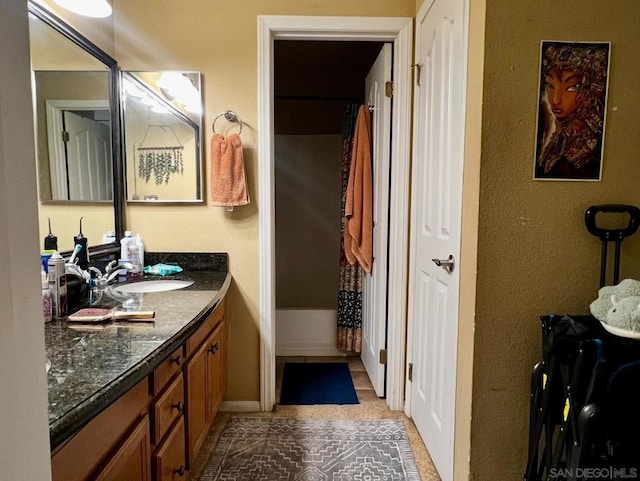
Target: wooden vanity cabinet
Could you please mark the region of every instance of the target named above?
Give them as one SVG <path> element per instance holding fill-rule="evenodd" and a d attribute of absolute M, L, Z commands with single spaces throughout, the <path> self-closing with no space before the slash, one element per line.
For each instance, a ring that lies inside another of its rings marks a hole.
<path fill-rule="evenodd" d="M 187 343 L 188 360 L 185 368 L 187 408 L 187 466 L 190 467 L 202 444 L 224 397 L 224 304 L 220 304 L 209 317 L 201 328 Z M 202 342 L 198 345 L 188 342 L 194 339 Z"/>
<path fill-rule="evenodd" d="M 184 345 L 169 356 L 154 372 L 153 390 L 155 395 L 155 401 L 152 409 L 153 419 L 153 481 L 177 481 L 184 477 L 190 468 L 191 462 L 202 446 L 207 433 L 222 402 L 224 394 L 224 299 L 209 315 L 198 330 L 186 340 Z"/>
<path fill-rule="evenodd" d="M 84 481 L 98 479 L 102 481 L 150 481 L 150 435 L 148 415 L 150 400 L 148 380 L 145 378 L 92 420 L 73 437 L 54 451 L 52 458 L 52 481 Z"/>
<path fill-rule="evenodd" d="M 179 481 L 187 475 L 190 464 L 200 449 L 224 396 L 224 300 L 222 300 L 197 331 L 155 368 L 153 372 L 92 420 L 68 441 L 56 449 L 52 457 L 52 480 L 58 481 Z"/>

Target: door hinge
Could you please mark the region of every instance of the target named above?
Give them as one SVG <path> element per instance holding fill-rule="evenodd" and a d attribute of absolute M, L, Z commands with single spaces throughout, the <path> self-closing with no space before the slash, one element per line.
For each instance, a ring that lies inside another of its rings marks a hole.
<path fill-rule="evenodd" d="M 379 363 L 382 364 L 387 364 L 387 349 L 380 349 L 379 354 Z"/>
<path fill-rule="evenodd" d="M 412 381 L 413 369 L 413 363 L 409 363 L 408 368 L 408 380 L 411 381 Z"/>
<path fill-rule="evenodd" d="M 70 132 L 64 131 L 62 133 L 62 141 L 65 142 L 69 142 L 70 138 L 69 133 Z"/>
<path fill-rule="evenodd" d="M 389 81 L 385 82 L 385 95 L 386 97 L 391 98 L 393 97 L 393 83 L 392 81 Z"/>
<path fill-rule="evenodd" d="M 422 65 L 418 63 L 414 64 L 413 63 L 412 67 L 415 68 L 415 79 L 416 85 L 420 86 L 421 84 L 421 69 Z"/>

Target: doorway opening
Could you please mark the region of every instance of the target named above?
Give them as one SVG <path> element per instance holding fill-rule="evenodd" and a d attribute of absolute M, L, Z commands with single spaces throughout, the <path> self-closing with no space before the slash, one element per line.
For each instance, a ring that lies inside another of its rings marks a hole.
<path fill-rule="evenodd" d="M 348 362 L 356 388 L 365 391 L 374 389 L 360 357 L 360 352 L 337 349 L 338 292 L 341 288 L 341 206 L 345 177 L 345 144 L 353 131 L 353 114 L 360 105 L 368 104 L 374 109 L 374 99 L 368 99 L 366 83 L 373 65 L 383 49 L 383 42 L 275 40 L 274 52 L 275 242 L 276 331 L 276 403 L 279 398 L 284 362 Z M 386 302 L 386 264 L 382 270 L 375 263 L 372 275 L 363 276 L 362 297 L 367 300 L 376 298 L 372 292 L 377 286 L 385 291 L 383 297 Z M 379 194 L 385 205 L 379 215 L 388 216 L 388 171 L 373 187 L 375 205 Z M 376 388 L 378 395 L 384 396 L 384 365 Z M 385 331 L 386 311 L 385 304 L 376 319 Z M 386 263 L 387 254 L 377 256 L 376 263 Z M 376 286 L 370 278 L 385 276 Z M 372 309 L 364 309 L 364 316 L 373 317 Z M 386 233 L 384 241 L 375 248 L 387 248 Z M 384 183 L 384 196 L 375 188 Z M 380 106 L 380 115 L 391 115 Z M 387 224 L 387 218 L 379 224 L 384 228 Z M 388 170 L 388 157 L 383 165 Z M 376 117 L 379 111 L 373 110 L 372 116 Z M 382 155 L 389 155 L 388 148 Z M 363 321 L 363 328 L 370 326 Z"/>
<path fill-rule="evenodd" d="M 389 206 L 389 237 L 388 312 L 389 328 L 387 368 L 386 402 L 391 410 L 402 410 L 403 404 L 406 323 L 406 307 L 405 303 L 408 226 L 408 201 L 411 103 L 410 92 L 412 33 L 412 18 L 338 17 L 300 17 L 260 16 L 258 22 L 258 84 L 259 127 L 262 134 L 259 140 L 259 196 L 260 210 L 259 225 L 260 247 L 260 330 L 261 334 L 260 393 L 261 410 L 272 411 L 275 401 L 276 334 L 275 207 L 274 53 L 276 40 L 388 42 L 393 44 L 394 108 L 391 119 L 391 129 L 393 136 L 390 147 L 391 167 L 391 182 Z"/>

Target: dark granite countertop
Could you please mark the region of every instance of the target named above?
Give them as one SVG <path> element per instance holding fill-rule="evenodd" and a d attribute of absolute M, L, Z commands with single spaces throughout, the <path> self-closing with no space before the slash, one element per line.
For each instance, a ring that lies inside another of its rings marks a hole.
<path fill-rule="evenodd" d="M 186 279 L 195 281 L 191 286 L 177 290 L 153 293 L 122 295 L 111 287 L 98 291 L 92 300 L 92 306 L 126 308 L 134 310 L 155 310 L 154 323 L 110 323 L 86 327 L 63 321 L 57 321 L 45 325 L 46 356 L 52 362 L 48 376 L 49 418 L 51 449 L 55 448 L 85 425 L 94 417 L 145 377 L 198 328 L 207 315 L 224 297 L 230 283 L 230 276 L 225 271 L 188 270 L 176 276 L 168 276 L 163 279 Z M 159 278 L 146 276 L 144 280 Z"/>

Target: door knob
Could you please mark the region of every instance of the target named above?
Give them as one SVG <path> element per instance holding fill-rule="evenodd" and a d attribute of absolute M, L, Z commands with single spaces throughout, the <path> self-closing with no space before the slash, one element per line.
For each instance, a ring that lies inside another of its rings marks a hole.
<path fill-rule="evenodd" d="M 455 260 L 453 256 L 454 255 L 449 255 L 448 259 L 441 259 L 433 258 L 432 261 L 437 265 L 435 266 L 441 267 L 449 273 L 453 272 L 455 264 Z"/>

